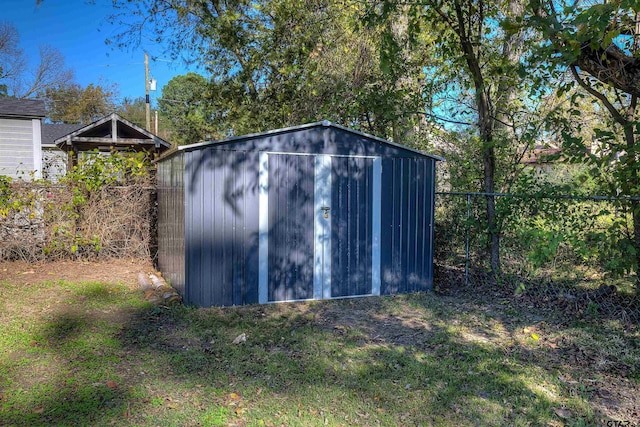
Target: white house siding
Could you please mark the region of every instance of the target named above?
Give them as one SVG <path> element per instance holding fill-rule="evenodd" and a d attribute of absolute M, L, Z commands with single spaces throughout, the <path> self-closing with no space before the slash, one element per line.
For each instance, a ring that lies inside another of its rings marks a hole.
<path fill-rule="evenodd" d="M 33 171 L 35 172 L 34 177 L 37 178 L 42 178 L 42 140 L 41 119 L 32 119 L 33 145 L 33 158 L 34 164 Z"/>
<path fill-rule="evenodd" d="M 40 130 L 40 119 L 18 119 L 0 118 L 0 175 L 5 175 L 15 178 L 31 179 L 31 172 L 41 169 Z M 34 138 L 34 132 L 37 128 L 36 138 Z"/>

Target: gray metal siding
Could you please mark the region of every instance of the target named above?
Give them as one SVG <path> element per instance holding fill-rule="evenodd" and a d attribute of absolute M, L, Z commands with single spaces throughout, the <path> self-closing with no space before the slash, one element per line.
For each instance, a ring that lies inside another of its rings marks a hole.
<path fill-rule="evenodd" d="M 432 259 L 433 193 L 433 171 L 436 161 L 427 159 L 385 158 L 382 165 L 381 260 L 381 294 L 406 293 L 431 289 L 433 277 Z"/>
<path fill-rule="evenodd" d="M 432 287 L 433 217 L 435 158 L 332 127 L 313 127 L 299 130 L 241 138 L 223 143 L 189 148 L 160 161 L 159 173 L 160 267 L 179 290 L 187 303 L 205 307 L 249 304 L 269 301 L 340 297 L 370 294 L 375 280 L 375 293 L 392 294 L 426 290 Z M 318 216 L 325 202 L 330 208 L 330 230 L 318 233 Z M 182 166 L 184 187 L 178 188 L 173 175 Z M 319 166 L 331 169 L 326 180 Z M 326 188 L 326 200 L 314 199 Z M 183 237 L 183 247 L 173 240 Z M 380 250 L 373 254 L 373 240 Z"/>
<path fill-rule="evenodd" d="M 189 303 L 205 307 L 215 305 L 243 305 L 257 302 L 258 280 L 258 190 L 257 153 L 208 149 L 186 153 L 186 233 L 187 285 L 185 299 Z"/>
<path fill-rule="evenodd" d="M 179 155 L 158 164 L 157 180 L 158 196 L 158 264 L 165 277 L 176 290 L 184 297 L 185 291 L 185 205 L 184 182 L 184 155 Z"/>
<path fill-rule="evenodd" d="M 314 260 L 314 230 L 312 225 L 314 221 L 314 178 L 315 160 L 313 156 L 284 155 L 271 154 L 269 158 L 269 227 L 268 236 L 269 240 L 268 259 L 268 301 L 281 301 L 307 299 L 313 298 Z"/>
<path fill-rule="evenodd" d="M 330 211 L 332 236 L 331 285 L 331 297 L 337 297 L 364 295 L 372 294 L 372 244 L 373 184 L 373 158 L 332 157 L 332 202 Z"/>

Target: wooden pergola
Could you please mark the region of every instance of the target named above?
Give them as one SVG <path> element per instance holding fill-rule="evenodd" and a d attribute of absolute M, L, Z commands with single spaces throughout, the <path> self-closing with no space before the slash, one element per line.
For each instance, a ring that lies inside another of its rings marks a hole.
<path fill-rule="evenodd" d="M 162 153 L 171 148 L 171 144 L 161 138 L 125 119 L 116 113 L 114 113 L 55 140 L 56 146 L 67 153 L 68 159 L 68 171 L 78 164 L 78 153 L 97 150 L 102 152 L 119 151 L 131 151 L 138 152 L 143 151 L 156 158 Z"/>

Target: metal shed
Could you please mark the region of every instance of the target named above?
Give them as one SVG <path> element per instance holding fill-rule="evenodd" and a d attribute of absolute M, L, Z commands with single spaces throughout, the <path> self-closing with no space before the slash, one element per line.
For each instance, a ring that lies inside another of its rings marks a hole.
<path fill-rule="evenodd" d="M 158 267 L 187 303 L 203 307 L 404 293 L 431 289 L 433 277 L 433 223 L 436 161 L 441 158 L 325 121 L 295 127 L 180 147 L 158 160 Z"/>

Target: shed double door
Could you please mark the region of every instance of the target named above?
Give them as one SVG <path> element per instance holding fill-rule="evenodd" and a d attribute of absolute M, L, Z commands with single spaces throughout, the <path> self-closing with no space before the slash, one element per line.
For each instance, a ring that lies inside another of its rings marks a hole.
<path fill-rule="evenodd" d="M 379 213 L 380 209 L 379 186 L 379 159 L 370 157 L 348 157 L 321 155 L 270 154 L 263 154 L 261 161 L 260 198 L 261 232 L 260 241 L 260 302 L 268 302 L 360 296 L 378 293 L 379 251 L 376 246 L 379 239 Z"/>

